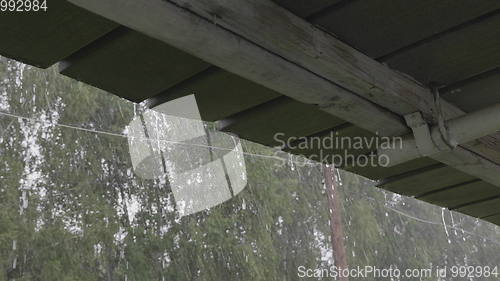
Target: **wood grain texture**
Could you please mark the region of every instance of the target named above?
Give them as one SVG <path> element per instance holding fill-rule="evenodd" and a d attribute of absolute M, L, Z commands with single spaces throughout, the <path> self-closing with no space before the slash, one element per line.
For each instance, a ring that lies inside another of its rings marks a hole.
<path fill-rule="evenodd" d="M 466 112 L 477 110 L 484 108 L 492 104 L 500 103 L 500 68 L 495 68 L 495 69 L 471 79 L 467 79 L 465 82 L 450 85 L 442 90 L 442 97 L 448 101 L 456 105 Z"/>
<path fill-rule="evenodd" d="M 489 216 L 483 219 L 494 224 L 499 225 L 500 225 L 500 214 L 496 214 L 498 215 Z"/>
<path fill-rule="evenodd" d="M 104 2 L 95 0 L 70 0 L 75 3 L 188 52 L 222 68 L 301 102 L 318 105 L 320 109 L 373 133 L 378 132 L 382 135 L 402 135 L 409 131 L 401 120 L 400 115 L 420 110 L 431 122 L 433 107 L 432 95 L 425 87 L 364 55 L 271 2 L 266 0 L 172 0 L 168 1 L 152 0 L 148 1 L 112 0 Z M 433 156 L 433 158 L 454 168 L 428 174 L 418 185 L 411 180 L 400 181 L 395 191 L 405 194 L 420 194 L 446 186 L 470 180 L 477 177 L 496 185 L 500 185 L 498 177 L 500 170 L 496 164 L 481 157 L 467 147 Z M 274 119 L 260 117 L 260 122 L 248 123 L 228 122 L 226 128 L 232 128 L 257 139 L 262 143 L 268 142 L 268 136 L 280 131 L 283 123 L 267 127 Z M 446 118 L 453 118 L 465 113 L 449 103 L 443 102 L 443 110 Z M 296 136 L 308 135 L 319 129 L 300 126 L 290 133 Z M 296 118 L 300 117 L 289 111 L 288 116 Z M 430 186 L 425 184 L 429 179 L 434 179 Z M 260 130 L 255 134 L 250 134 L 251 130 Z"/>
<path fill-rule="evenodd" d="M 347 90 L 283 58 L 240 36 L 221 27 L 216 17 L 203 18 L 171 2 L 158 0 L 148 1 L 114 0 L 105 2 L 94 0 L 89 1 L 77 0 L 71 0 L 71 2 L 84 7 L 169 44 L 183 50 L 217 66 L 278 92 L 285 94 L 304 103 L 323 105 L 327 108 L 335 108 L 337 116 L 343 119 L 351 120 L 362 128 L 374 131 L 378 130 L 382 134 L 401 134 L 407 131 L 407 128 L 398 116 Z"/>
<path fill-rule="evenodd" d="M 404 115 L 420 109 L 429 119 L 433 105 L 432 96 L 429 90 L 403 75 L 372 59 L 337 39 L 328 33 L 299 18 L 268 0 L 251 0 L 247 1 L 237 0 L 170 0 L 170 1 L 207 19 L 215 18 L 217 24 L 276 54 L 318 75 L 398 114 Z M 458 110 L 450 105 L 445 105 L 445 111 L 451 115 Z"/>
<path fill-rule="evenodd" d="M 199 108 L 202 119 L 208 121 L 217 121 L 271 100 L 280 96 L 280 94 L 276 92 L 233 74 L 218 68 L 213 67 L 205 71 L 201 72 L 174 86 L 148 101 L 156 104 L 166 102 L 190 94 L 195 94 L 197 104 Z"/>
<path fill-rule="evenodd" d="M 389 58 L 386 61 L 390 66 L 412 76 L 421 82 L 427 84 L 431 82 L 437 83 L 441 85 L 448 85 L 500 66 L 500 53 L 497 48 L 500 44 L 500 12 L 493 16 L 491 16 L 471 25 L 446 34 L 441 37 L 403 52 Z"/>
<path fill-rule="evenodd" d="M 0 40 L 0 54 L 18 61 L 39 67 L 46 68 L 70 55 L 86 45 L 96 39 L 117 27 L 117 24 L 71 4 L 63 0 L 50 0 L 48 4 L 48 8 L 46 12 L 1 12 L 0 17 L 0 32 L 2 36 L 2 40 Z"/>
<path fill-rule="evenodd" d="M 499 211 L 498 206 L 500 206 L 500 198 L 496 197 L 498 198 L 493 198 L 489 200 L 482 201 L 474 204 L 465 206 L 460 208 L 458 208 L 455 210 L 472 216 L 481 218 L 493 215 L 498 214 Z"/>
<path fill-rule="evenodd" d="M 345 5 L 324 14 L 320 17 L 312 19 L 313 23 L 317 24 L 334 34 L 341 40 L 374 58 L 384 56 L 401 48 L 448 30 L 449 29 L 472 20 L 500 7 L 500 1 L 480 0 L 475 1 L 465 0 L 423 0 L 410 2 L 397 0 L 371 0 L 369 1 L 350 1 Z"/>
<path fill-rule="evenodd" d="M 280 141 L 275 141 L 275 135 L 282 132 L 283 136 L 278 136 L 278 140 L 286 140 L 290 137 L 305 137 L 310 135 L 339 125 L 345 123 L 345 121 L 316 109 L 313 105 L 304 104 L 284 96 L 252 109 L 242 112 L 230 117 L 219 124 L 221 130 L 233 133 L 242 138 L 257 142 L 258 143 L 270 146 L 280 146 Z"/>
<path fill-rule="evenodd" d="M 428 157 L 423 157 L 397 165 L 389 167 L 380 167 L 382 166 L 374 167 L 369 166 L 367 167 L 354 166 L 350 167 L 344 167 L 345 170 L 358 174 L 362 175 L 370 179 L 375 180 L 380 180 L 402 174 L 413 170 L 420 169 L 440 163 Z"/>
<path fill-rule="evenodd" d="M 329 7 L 342 1 L 343 0 L 316 0 L 312 1 L 296 0 L 272 0 L 276 3 L 281 6 L 285 7 L 293 13 L 301 17 L 307 17 L 315 13 L 321 12 L 323 9 L 327 9 Z"/>
<path fill-rule="evenodd" d="M 264 0 L 238 1 L 229 0 L 170 0 L 180 6 L 206 18 L 215 17 L 218 24 L 267 49 L 328 80 L 338 84 L 398 114 L 405 114 L 420 110 L 432 123 L 434 105 L 432 94 L 426 88 L 364 55 L 325 32 L 320 30 L 271 2 Z M 378 123 L 379 127 L 374 130 L 369 128 L 364 122 L 372 123 L 374 118 L 365 118 L 365 111 L 355 104 L 335 101 L 330 104 L 322 105 L 321 109 L 370 131 L 379 133 L 383 135 L 388 131 L 392 131 L 392 123 L 382 124 Z M 442 107 L 445 118 L 453 118 L 463 115 L 464 111 L 443 100 Z M 463 171 L 468 172 L 468 168 L 458 163 L 453 162 L 457 157 L 447 157 L 447 154 L 439 154 L 439 161 L 445 160 Z M 363 114 L 364 120 L 354 119 L 347 114 L 338 115 L 350 109 Z M 481 143 L 473 143 L 465 146 L 481 155 Z M 478 176 L 477 171 L 473 170 L 474 175 Z M 273 29 L 265 28 L 272 25 Z M 482 154 L 485 158 L 489 156 Z M 467 159 L 472 155 L 468 154 Z M 474 148 L 479 145 L 479 149 Z"/>
<path fill-rule="evenodd" d="M 431 203 L 445 207 L 449 208 L 453 208 L 472 202 L 477 201 L 496 196 L 500 196 L 500 188 L 484 182 L 476 180 L 477 181 L 470 182 L 456 186 L 452 186 L 445 189 L 418 197 L 418 199 Z"/>
<path fill-rule="evenodd" d="M 135 102 L 140 102 L 165 90 L 193 75 L 207 68 L 208 64 L 198 59 L 157 40 L 127 28 L 120 28 L 65 60 L 60 66 L 60 72 L 65 75 L 84 82 Z"/>
<path fill-rule="evenodd" d="M 378 186 L 393 192 L 409 196 L 416 196 L 445 187 L 473 180 L 475 178 L 449 167 L 445 166 L 429 170 L 409 176 L 394 179 L 380 185 Z"/>

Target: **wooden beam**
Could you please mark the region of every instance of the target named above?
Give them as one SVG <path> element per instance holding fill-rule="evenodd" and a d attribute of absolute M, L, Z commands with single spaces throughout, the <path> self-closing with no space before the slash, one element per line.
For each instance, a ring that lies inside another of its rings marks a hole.
<path fill-rule="evenodd" d="M 462 28 L 473 20 L 493 10 L 500 8 L 500 1 L 480 0 L 474 1 L 464 0 L 414 1 L 408 2 L 397 0 L 370 0 L 368 1 L 346 1 L 349 3 L 331 11 L 309 19 L 314 23 L 330 31 L 343 40 L 369 56 L 380 60 L 381 57 L 392 54 L 415 44 L 417 42 L 421 43 L 429 38 L 435 38 L 458 28 Z M 307 3 L 315 1 L 298 1 Z M 447 52 L 442 54 L 446 56 Z"/>
<path fill-rule="evenodd" d="M 245 139 L 273 147 L 282 145 L 278 140 L 285 140 L 289 137 L 306 136 L 344 123 L 346 122 L 334 116 L 318 110 L 312 105 L 300 103 L 286 96 L 281 96 L 265 103 L 238 113 L 229 117 L 218 123 L 219 130 L 233 133 Z M 285 134 L 278 139 L 274 139 L 277 132 Z"/>
<path fill-rule="evenodd" d="M 86 83 L 107 91 L 124 98 L 138 103 L 200 72 L 209 67 L 205 62 L 172 47 L 162 42 L 149 37 L 139 32 L 123 27 L 119 27 L 66 58 L 59 65 L 59 71 L 64 75 Z M 172 71 L 172 65 L 175 65 L 175 71 Z"/>
<path fill-rule="evenodd" d="M 500 188 L 500 169 L 498 164 L 478 154 L 465 146 L 460 146 L 449 152 L 440 153 L 432 156 L 432 158 L 451 167 L 479 178 Z"/>
<path fill-rule="evenodd" d="M 202 120 L 215 122 L 267 102 L 282 95 L 276 92 L 214 66 L 193 76 L 170 88 L 147 101 L 149 109 L 172 100 L 195 93 L 196 101 L 198 106 Z"/>
<path fill-rule="evenodd" d="M 498 206 L 500 203 L 500 196 L 496 196 L 491 198 L 479 201 L 473 204 L 470 204 L 454 209 L 455 210 L 472 216 L 482 218 L 498 214 Z"/>
<path fill-rule="evenodd" d="M 212 19 L 214 23 L 276 54 L 297 65 L 309 70 L 319 76 L 366 98 L 400 115 L 404 115 L 418 110 L 422 112 L 431 120 L 432 116 L 433 100 L 429 90 L 414 81 L 365 55 L 339 40 L 330 34 L 316 27 L 269 0 L 167 0 L 206 19 Z M 445 110 L 450 114 L 461 114 L 458 109 L 446 103 Z"/>
<path fill-rule="evenodd" d="M 33 12 L 9 12 L 3 9 L 0 18 L 0 29 L 2 36 L 0 43 L 0 52 L 2 56 L 6 56 L 21 62 L 43 68 L 47 68 L 68 56 L 117 27 L 115 23 L 72 5 L 65 1 L 56 1 L 49 2 L 47 11 Z"/>
<path fill-rule="evenodd" d="M 471 181 L 452 186 L 436 191 L 428 193 L 416 198 L 424 201 L 442 206 L 448 208 L 454 208 L 468 203 L 485 199 L 500 195 L 500 191 L 497 187 L 479 180 Z"/>
<path fill-rule="evenodd" d="M 417 196 L 437 190 L 439 190 L 445 187 L 470 181 L 475 178 L 444 165 L 440 167 L 436 165 L 433 167 L 427 167 L 413 173 L 409 172 L 404 175 L 394 177 L 391 179 L 387 179 L 378 186 L 391 191 L 397 193 L 409 196 Z"/>
<path fill-rule="evenodd" d="M 421 111 L 427 121 L 433 122 L 433 113 L 434 105 L 433 96 L 429 90 L 414 80 L 372 59 L 339 40 L 327 32 L 316 27 L 269 0 L 168 0 L 206 19 L 213 19 L 215 23 L 268 50 L 312 72 L 321 77 L 355 93 L 395 113 L 403 115 L 417 111 Z M 464 112 L 455 106 L 443 100 L 441 104 L 444 117 L 449 119 L 461 116 Z M 476 143 L 465 147 L 483 156 L 492 156 L 491 151 L 481 143 Z M 329 106 L 323 104 L 322 109 L 335 115 L 341 105 L 333 103 Z M 379 127 L 376 131 L 383 134 L 383 130 Z M 494 158 L 500 160 L 500 155 L 496 154 Z"/>
<path fill-rule="evenodd" d="M 192 12 L 169 1 L 157 0 L 140 1 L 128 0 L 112 0 L 108 1 L 90 0 L 68 0 L 75 4 L 124 25 L 174 46 L 228 71 L 234 73 L 252 81 L 305 103 L 322 105 L 330 110 L 335 109 L 335 115 L 345 120 L 353 121 L 361 127 L 371 131 L 378 131 L 382 134 L 397 135 L 407 132 L 407 128 L 400 117 L 315 74 L 310 71 L 276 55 L 272 52 L 218 25 L 216 17 L 204 18 Z"/>
<path fill-rule="evenodd" d="M 268 0 L 68 0 L 79 6 L 174 46 L 226 70 L 302 102 L 319 105 L 319 108 L 371 132 L 377 132 L 381 135 L 403 135 L 409 131 L 399 115 L 420 111 L 432 121 L 433 98 L 428 89 L 355 50 L 327 33 L 315 27 Z M 500 179 L 494 179 L 500 170 L 497 165 L 466 149 L 459 149 L 434 157 L 437 160 L 496 185 L 500 185 Z M 443 101 L 443 111 L 447 119 L 464 114 L 461 110 Z"/>

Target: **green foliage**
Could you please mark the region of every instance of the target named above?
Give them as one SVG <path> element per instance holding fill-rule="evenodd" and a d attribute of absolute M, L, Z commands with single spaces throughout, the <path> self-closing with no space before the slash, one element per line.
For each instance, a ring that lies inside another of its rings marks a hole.
<path fill-rule="evenodd" d="M 125 137 L 119 136 L 135 115 L 137 106 L 109 94 L 61 76 L 55 69 L 41 70 L 0 58 L 0 111 L 33 119 L 23 119 L 0 116 L 0 280 L 218 280 L 297 280 L 297 266 L 310 268 L 329 267 L 328 261 L 322 260 L 325 251 L 331 250 L 328 206 L 320 166 L 291 167 L 268 157 L 245 156 L 248 184 L 244 191 L 229 201 L 214 208 L 185 217 L 179 217 L 169 185 L 165 179 L 145 180 L 134 175 Z M 497 261 L 499 246 L 489 242 L 500 239 L 499 231 L 466 217 L 456 217 L 456 222 L 465 229 L 473 229 L 476 236 L 450 230 L 447 236 L 442 225 L 424 223 L 396 213 L 394 209 L 437 222 L 442 220 L 439 209 L 375 189 L 372 182 L 350 174 L 342 173 L 343 185 L 341 189 L 348 261 L 351 266 L 376 265 L 383 268 L 392 265 L 409 268 L 425 267 L 430 264 L 461 264 L 465 258 L 469 264 L 485 265 Z M 254 154 L 271 155 L 273 150 L 244 141 L 245 150 Z M 141 203 L 132 220 L 128 214 L 131 200 Z M 95 133 L 67 127 L 55 126 L 55 122 L 112 134 Z"/>

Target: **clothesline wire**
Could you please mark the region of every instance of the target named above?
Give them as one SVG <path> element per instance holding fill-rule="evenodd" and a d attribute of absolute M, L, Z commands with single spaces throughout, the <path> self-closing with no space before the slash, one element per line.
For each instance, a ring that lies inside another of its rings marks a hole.
<path fill-rule="evenodd" d="M 190 143 L 170 140 L 146 138 L 142 138 L 132 137 L 125 134 L 116 133 L 93 129 L 91 129 L 65 124 L 50 122 L 43 120 L 0 111 L 0 115 L 36 122 L 44 123 L 60 127 L 65 128 L 88 132 L 89 133 L 100 134 L 130 139 L 130 138 L 139 140 L 152 141 L 158 141 L 176 144 L 212 149 L 216 149 L 228 151 L 233 151 L 233 149 L 214 146 Z M 401 215 L 416 221 L 434 225 L 443 225 L 442 223 L 430 221 L 412 216 L 401 211 L 387 206 L 384 206 L 388 209 Z M 286 159 L 275 156 L 245 152 L 241 152 L 247 156 L 259 157 L 282 161 Z M 476 234 L 454 226 L 446 225 L 446 226 L 463 232 L 473 236 L 478 236 Z M 500 245 L 500 242 L 492 239 L 479 236 L 480 237 L 496 244 Z M 315 163 L 310 161 L 306 164 L 315 165 L 321 165 L 321 163 Z M 289 163 L 291 162 L 297 164 L 304 164 L 305 162 L 286 161 Z"/>
<path fill-rule="evenodd" d="M 92 133 L 124 138 L 133 140 L 153 142 L 152 141 L 158 142 L 162 142 L 180 145 L 219 150 L 228 151 L 232 151 L 235 149 L 216 146 L 199 144 L 179 141 L 170 140 L 162 139 L 146 138 L 142 138 L 131 136 L 124 134 L 105 131 L 80 127 L 66 124 L 58 123 L 51 122 L 35 118 L 17 115 L 15 114 L 0 111 L 0 115 L 4 116 L 26 120 L 34 122 L 38 122 L 48 124 L 59 127 Z M 243 151 L 242 154 L 246 156 L 258 157 L 263 158 L 282 161 L 285 161 L 289 163 L 304 165 L 305 164 L 312 166 L 321 165 L 321 163 L 316 163 L 312 161 L 292 161 L 276 156 L 255 153 L 247 152 Z M 234 136 L 227 135 L 233 138 Z"/>

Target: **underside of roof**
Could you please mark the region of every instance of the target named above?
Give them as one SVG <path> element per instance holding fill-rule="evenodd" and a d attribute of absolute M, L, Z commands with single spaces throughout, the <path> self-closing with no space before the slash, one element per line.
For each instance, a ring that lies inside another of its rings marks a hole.
<path fill-rule="evenodd" d="M 1 14 L 0 25 L 3 39 L 0 43 L 0 54 L 44 69 L 57 63 L 62 74 L 135 102 L 147 101 L 153 106 L 194 92 L 204 121 L 220 121 L 221 129 L 246 139 L 270 146 L 279 145 L 273 137 L 278 132 L 297 137 L 327 136 L 333 131 L 345 137 L 388 135 L 403 135 L 411 132 L 402 119 L 405 115 L 419 110 L 433 124 L 430 85 L 437 86 L 446 105 L 446 118 L 453 118 L 500 102 L 500 0 L 429 0 L 415 1 L 379 0 L 275 0 L 246 0 L 155 0 L 129 14 L 138 0 L 116 0 L 110 1 L 70 0 L 79 6 L 63 0 L 54 0 L 46 13 L 26 14 Z M 494 134 L 460 146 L 460 150 L 432 157 L 423 157 L 391 167 L 340 167 L 380 182 L 379 187 L 401 194 L 411 196 L 500 225 L 500 141 Z M 155 13 L 143 12 L 155 7 L 159 10 L 180 16 L 174 20 L 155 18 Z M 228 38 L 215 49 L 212 41 L 199 45 L 203 31 L 218 40 Z M 316 151 L 293 150 L 289 152 L 308 156 Z M 460 159 L 472 159 L 479 163 L 476 168 Z M 186 18 L 193 22 L 194 26 L 186 26 L 180 21 Z M 367 154 L 373 151 L 355 150 L 351 154 Z M 332 149 L 329 154 L 341 154 L 345 151 Z M 329 96 L 332 91 L 341 98 Z"/>

